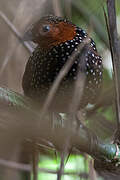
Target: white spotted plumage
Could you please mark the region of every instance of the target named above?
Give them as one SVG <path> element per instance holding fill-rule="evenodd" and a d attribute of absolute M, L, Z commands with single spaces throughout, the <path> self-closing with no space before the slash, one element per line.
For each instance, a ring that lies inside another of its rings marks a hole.
<path fill-rule="evenodd" d="M 29 96 L 33 96 L 36 95 L 36 91 L 41 93 L 46 94 L 46 90 L 48 91 L 59 73 L 62 68 L 74 51 L 78 51 L 78 50 L 77 46 L 82 43 L 82 42 L 87 35 L 85 31 L 78 27 L 76 27 L 76 36 L 71 40 L 61 43 L 47 51 L 43 51 L 43 49 L 39 46 L 37 47 L 28 61 L 26 71 L 24 77 L 25 75 L 26 77 L 30 70 L 30 73 L 28 78 L 24 87 L 24 93 L 28 95 L 28 90 L 32 90 L 30 91 L 29 92 Z M 85 58 L 85 65 L 84 70 L 86 75 L 86 79 L 83 97 L 84 103 L 83 100 L 81 104 L 94 103 L 94 101 L 100 88 L 102 79 L 102 60 L 100 56 L 97 53 L 96 47 L 94 42 L 90 37 L 90 48 L 88 52 L 86 53 Z M 77 75 L 77 71 L 81 66 L 80 61 L 80 53 L 78 53 L 78 55 L 75 60 L 74 63 L 71 68 L 67 74 L 64 78 L 61 84 L 60 89 L 62 93 L 64 92 L 64 88 L 67 89 L 68 87 L 68 94 L 69 92 L 69 79 L 71 83 L 72 82 L 76 81 Z M 91 96 L 91 98 L 89 97 L 87 96 Z"/>

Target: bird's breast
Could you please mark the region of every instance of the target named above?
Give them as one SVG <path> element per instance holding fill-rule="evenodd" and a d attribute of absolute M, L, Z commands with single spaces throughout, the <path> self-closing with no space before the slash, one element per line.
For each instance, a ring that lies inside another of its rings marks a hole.
<path fill-rule="evenodd" d="M 44 100 L 54 81 L 57 77 L 58 76 L 60 71 L 65 64 L 69 59 L 74 51 L 78 51 L 78 45 L 82 43 L 84 39 L 88 36 L 87 35 L 85 31 L 79 28 L 76 28 L 76 36 L 72 39 L 53 47 L 49 50 L 47 51 L 43 51 L 42 47 L 37 47 L 28 61 L 23 78 L 23 88 L 26 95 L 32 97 L 36 97 L 37 100 L 44 101 Z M 85 104 L 93 102 L 93 104 L 98 91 L 100 88 L 102 77 L 102 62 L 101 58 L 97 53 L 96 47 L 94 42 L 91 38 L 89 51 L 86 53 L 85 58 L 85 65 L 84 70 L 85 68 L 86 79 L 83 98 L 84 96 L 83 102 L 80 104 Z M 55 104 L 60 104 L 60 107 L 64 105 L 67 106 L 68 103 L 70 103 L 69 101 L 73 95 L 73 85 L 76 79 L 78 68 L 78 63 L 79 65 L 81 60 L 80 57 L 80 53 L 82 52 L 78 52 L 78 57 L 77 55 L 72 66 L 65 77 L 59 86 L 59 88 L 56 94 L 54 101 Z M 89 99 L 91 95 L 92 99 Z"/>

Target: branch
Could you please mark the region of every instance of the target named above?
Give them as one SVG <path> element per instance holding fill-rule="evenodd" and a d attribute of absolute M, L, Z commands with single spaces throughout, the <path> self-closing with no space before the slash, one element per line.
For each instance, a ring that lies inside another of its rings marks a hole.
<path fill-rule="evenodd" d="M 56 16 L 62 16 L 61 4 L 59 0 L 52 0 L 53 8 L 54 12 Z"/>
<path fill-rule="evenodd" d="M 71 135 L 71 142 L 70 146 L 79 149 L 79 150 L 87 153 L 97 160 L 114 165 L 116 167 L 120 158 L 120 146 L 115 145 L 117 144 L 106 143 L 102 141 L 93 133 L 89 130 L 84 127 L 80 127 L 76 132 L 76 120 L 73 119 L 70 127 L 70 121 L 66 115 L 63 120 L 64 122 L 61 126 L 60 124 L 53 128 L 52 123 L 52 119 L 48 113 L 41 120 L 41 113 L 38 107 L 36 108 L 35 104 L 30 99 L 23 96 L 8 89 L 4 88 L 0 88 L 0 134 L 1 132 L 0 141 L 1 145 L 0 154 L 1 158 L 11 157 L 10 153 L 16 145 L 19 145 L 23 140 L 28 139 L 32 139 L 39 143 L 44 143 L 43 139 L 47 141 L 51 142 L 58 151 L 62 151 L 64 149 L 64 145 L 68 136 Z M 56 125 L 58 122 L 57 117 L 54 121 L 56 120 Z M 14 142 L 13 140 L 14 137 Z"/>
<path fill-rule="evenodd" d="M 108 31 L 110 46 L 112 58 L 113 65 L 114 79 L 115 83 L 114 81 L 115 86 L 116 98 L 116 108 L 117 116 L 118 130 L 119 132 L 120 126 L 120 43 L 118 37 L 117 29 L 116 18 L 115 1 L 113 0 L 107 0 L 107 4 L 108 18 Z"/>
<path fill-rule="evenodd" d="M 0 165 L 6 168 L 17 170 L 22 171 L 31 172 L 32 168 L 31 165 L 21 163 L 17 163 L 13 161 L 11 161 L 0 159 Z M 86 173 L 80 173 L 76 171 L 76 172 L 71 171 L 71 172 L 69 171 L 67 172 L 63 172 L 63 175 L 72 175 L 76 176 L 76 175 L 81 177 L 82 178 L 88 179 L 86 178 L 88 178 L 88 174 Z M 56 170 L 52 170 L 45 168 L 38 168 L 38 171 L 43 173 L 56 174 L 59 172 Z"/>
<path fill-rule="evenodd" d="M 10 21 L 2 11 L 0 11 L 0 16 L 7 25 L 11 31 L 22 44 L 30 54 L 33 50 L 29 43 L 28 42 L 24 42 L 22 38 L 22 36 L 19 31 L 18 31 L 12 23 L 11 21 L 10 23 Z"/>

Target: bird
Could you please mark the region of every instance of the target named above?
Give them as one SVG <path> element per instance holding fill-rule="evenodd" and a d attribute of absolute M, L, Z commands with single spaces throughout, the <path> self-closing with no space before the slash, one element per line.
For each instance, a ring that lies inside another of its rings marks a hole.
<path fill-rule="evenodd" d="M 74 93 L 73 90 L 73 86 L 76 80 L 77 73 L 81 65 L 81 59 L 80 57 L 81 51 L 79 52 L 77 47 L 84 42 L 85 38 L 89 38 L 90 42 L 89 43 L 87 52 L 85 54 L 84 63 L 85 83 L 83 91 L 82 97 L 79 103 L 79 109 L 85 108 L 89 104 L 95 104 L 97 99 L 99 96 L 101 89 L 103 72 L 102 57 L 98 54 L 95 43 L 84 30 L 65 18 L 52 15 L 46 15 L 41 18 L 31 25 L 27 30 L 24 35 L 24 40 L 31 41 L 37 45 L 32 54 L 29 58 L 25 68 L 25 71 L 23 75 L 22 84 L 23 90 L 25 95 L 33 99 L 34 101 L 39 102 L 41 107 L 42 107 L 45 100 L 50 89 L 61 70 L 67 62 L 68 62 L 74 51 L 78 51 L 78 53 L 71 67 L 65 76 L 60 84 L 58 89 L 55 94 L 49 108 L 53 111 L 61 112 L 65 112 L 69 111 L 69 106 L 72 102 L 72 98 Z"/>

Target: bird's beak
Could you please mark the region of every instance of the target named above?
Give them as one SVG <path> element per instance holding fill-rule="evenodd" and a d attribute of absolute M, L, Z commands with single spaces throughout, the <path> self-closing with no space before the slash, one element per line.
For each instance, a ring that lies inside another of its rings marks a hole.
<path fill-rule="evenodd" d="M 34 37 L 33 38 L 33 34 L 30 28 L 29 30 L 25 32 L 22 39 L 24 40 L 22 41 L 33 41 Z"/>

